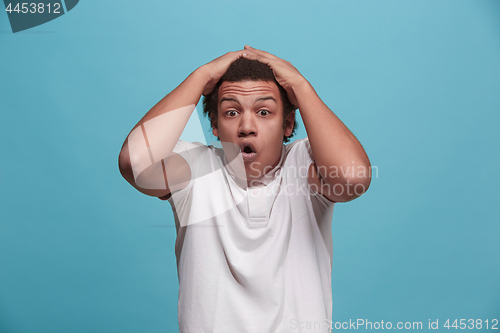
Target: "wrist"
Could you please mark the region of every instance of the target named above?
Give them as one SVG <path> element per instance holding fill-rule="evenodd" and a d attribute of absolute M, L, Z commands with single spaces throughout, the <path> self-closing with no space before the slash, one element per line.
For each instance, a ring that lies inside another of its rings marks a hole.
<path fill-rule="evenodd" d="M 206 64 L 205 64 L 196 69 L 193 73 L 196 77 L 197 79 L 201 81 L 206 85 L 210 83 L 212 81 L 211 72 L 207 66 Z"/>
<path fill-rule="evenodd" d="M 317 102 L 322 103 L 319 97 L 314 88 L 308 81 L 304 79 L 304 80 L 296 83 L 293 87 L 293 90 L 297 103 L 296 105 L 299 109 L 302 116 L 304 113 L 312 112 L 316 112 L 316 107 L 312 108 L 308 106 L 314 105 L 318 106 Z"/>
<path fill-rule="evenodd" d="M 313 89 L 311 84 L 302 76 L 299 77 L 299 78 L 295 80 L 291 86 L 292 90 L 295 94 L 299 93 L 302 91 Z"/>

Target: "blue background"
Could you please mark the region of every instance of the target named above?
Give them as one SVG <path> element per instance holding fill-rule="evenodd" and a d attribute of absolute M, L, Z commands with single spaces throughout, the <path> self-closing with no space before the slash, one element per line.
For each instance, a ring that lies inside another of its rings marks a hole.
<path fill-rule="evenodd" d="M 420 321 L 426 329 L 429 321 L 439 319 L 440 331 L 446 319 L 500 319 L 499 165 L 500 45 L 500 0 L 415 1 L 214 1 L 135 1 L 107 2 L 86 0 L 58 19 L 13 35 L 5 12 L 0 12 L 0 332 L 176 332 L 178 284 L 174 251 L 175 231 L 169 203 L 140 194 L 121 178 L 117 165 L 118 153 L 128 132 L 149 109 L 197 67 L 229 51 L 241 49 L 246 43 L 291 61 L 313 85 L 320 96 L 361 141 L 378 173 L 366 195 L 350 203 L 336 205 L 333 222 L 334 252 L 333 283 L 334 323 L 361 318 L 379 322 Z M 297 138 L 306 136 L 302 125 Z"/>

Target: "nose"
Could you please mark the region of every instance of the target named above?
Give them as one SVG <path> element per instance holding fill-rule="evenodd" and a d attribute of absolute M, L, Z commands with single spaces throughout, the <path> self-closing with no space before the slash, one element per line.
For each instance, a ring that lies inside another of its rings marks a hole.
<path fill-rule="evenodd" d="M 238 135 L 240 137 L 244 137 L 248 136 L 255 135 L 257 134 L 257 130 L 255 122 L 255 120 L 253 117 L 251 112 L 244 112 L 240 120 Z"/>

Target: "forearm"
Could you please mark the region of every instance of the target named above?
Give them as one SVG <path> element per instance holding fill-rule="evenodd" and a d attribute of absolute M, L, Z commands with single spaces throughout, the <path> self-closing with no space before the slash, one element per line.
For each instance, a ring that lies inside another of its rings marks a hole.
<path fill-rule="evenodd" d="M 127 137 L 120 153 L 119 164 L 122 175 L 134 186 L 139 189 L 156 190 L 165 190 L 167 187 L 162 177 L 154 177 L 154 174 L 163 174 L 161 162 L 171 154 L 203 92 L 207 82 L 207 74 L 204 68 L 200 67 L 190 75 L 175 89 L 160 101 L 136 124 Z M 138 177 L 143 171 L 151 175 L 147 177 Z M 157 182 L 151 183 L 151 179 L 158 178 Z M 158 191 L 152 191 L 153 195 L 157 195 Z M 141 183 L 141 179 L 150 180 L 145 181 Z M 149 194 L 146 190 L 141 192 Z"/>
<path fill-rule="evenodd" d="M 196 105 L 200 99 L 208 80 L 209 74 L 205 68 L 205 66 L 201 66 L 193 72 L 178 86 L 161 100 L 147 112 L 139 122 L 135 125 L 133 129 L 139 126 L 145 122 L 165 113 L 171 111 L 191 105 Z"/>
<path fill-rule="evenodd" d="M 307 80 L 303 79 L 298 82 L 293 88 L 297 101 L 301 116 L 305 126 L 318 171 L 325 182 L 332 186 L 339 184 L 345 185 L 347 183 L 354 184 L 362 184 L 367 188 L 370 182 L 369 175 L 370 162 L 362 146 L 356 138 L 342 122 L 323 102 L 316 93 L 314 89 Z M 365 172 L 360 174 L 361 167 Z"/>

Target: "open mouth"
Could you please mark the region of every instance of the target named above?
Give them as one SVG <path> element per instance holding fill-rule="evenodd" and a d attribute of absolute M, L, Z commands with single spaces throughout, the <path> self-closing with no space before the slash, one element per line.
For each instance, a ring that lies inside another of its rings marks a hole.
<path fill-rule="evenodd" d="M 240 148 L 244 162 L 250 162 L 254 160 L 256 156 L 256 150 L 252 143 L 248 142 L 244 142 L 240 144 Z"/>

